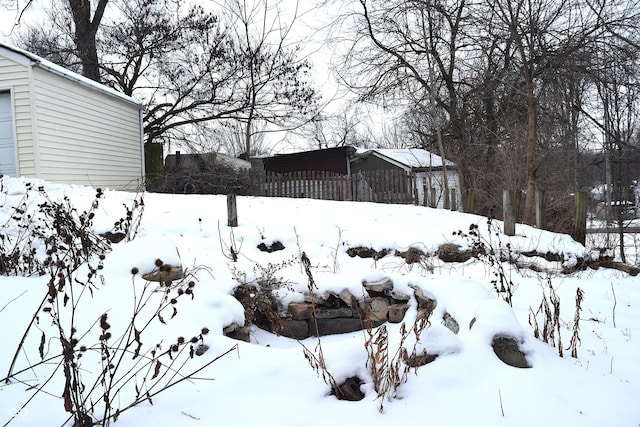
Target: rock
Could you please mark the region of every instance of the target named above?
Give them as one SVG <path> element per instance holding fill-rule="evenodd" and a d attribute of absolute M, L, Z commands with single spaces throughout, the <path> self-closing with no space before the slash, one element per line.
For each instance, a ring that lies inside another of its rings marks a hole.
<path fill-rule="evenodd" d="M 429 354 L 425 349 L 422 353 L 409 355 L 405 352 L 403 356 L 403 360 L 409 367 L 414 368 L 425 365 L 434 361 L 438 356 L 438 354 Z"/>
<path fill-rule="evenodd" d="M 271 252 L 279 251 L 285 249 L 285 247 L 281 242 L 277 241 L 276 241 L 271 244 L 272 245 L 267 245 L 263 242 L 262 242 L 256 247 L 260 250 L 264 252 L 273 253 Z"/>
<path fill-rule="evenodd" d="M 396 251 L 395 255 L 404 258 L 406 263 L 409 264 L 417 263 L 427 256 L 423 251 L 419 249 L 414 247 L 410 247 L 406 252 Z"/>
<path fill-rule="evenodd" d="M 379 293 L 384 293 L 393 290 L 393 283 L 391 279 L 387 277 L 382 278 L 376 281 L 371 281 L 363 280 L 362 283 L 363 287 L 368 291 L 371 291 Z"/>
<path fill-rule="evenodd" d="M 226 335 L 228 337 L 239 341 L 250 342 L 250 333 L 249 328 L 245 327 L 241 327 L 230 333 Z"/>
<path fill-rule="evenodd" d="M 470 251 L 461 251 L 461 247 L 459 245 L 451 243 L 447 243 L 440 246 L 436 252 L 437 256 L 444 262 L 464 262 L 470 259 L 474 254 Z"/>
<path fill-rule="evenodd" d="M 347 306 L 352 307 L 357 307 L 358 301 L 358 299 L 347 289 L 343 289 L 338 296 Z"/>
<path fill-rule="evenodd" d="M 338 390 L 333 390 L 333 394 L 340 400 L 355 401 L 359 401 L 363 399 L 365 395 L 360 389 L 360 385 L 364 383 L 359 377 L 355 376 L 346 379 L 342 384 L 338 385 Z"/>
<path fill-rule="evenodd" d="M 455 334 L 459 334 L 458 333 L 460 329 L 458 322 L 447 312 L 446 311 L 443 317 L 442 324 L 450 330 Z"/>
<path fill-rule="evenodd" d="M 366 319 L 373 322 L 386 321 L 388 317 L 389 302 L 387 298 L 376 297 L 365 303 L 368 305 L 369 309 L 365 311 Z"/>
<path fill-rule="evenodd" d="M 327 308 L 336 309 L 341 307 L 341 302 L 340 298 L 336 295 L 332 293 L 328 293 L 328 294 L 324 299 L 323 305 Z"/>
<path fill-rule="evenodd" d="M 234 331 L 241 326 L 234 322 L 229 325 L 223 328 L 223 334 L 226 335 Z"/>
<path fill-rule="evenodd" d="M 202 343 L 195 347 L 195 355 L 200 356 L 202 356 L 209 348 L 209 346 L 205 344 Z"/>
<path fill-rule="evenodd" d="M 325 319 L 332 318 L 350 318 L 353 316 L 353 312 L 350 308 L 346 307 L 340 307 L 342 308 L 326 309 L 317 309 L 315 313 L 316 318 L 321 319 L 321 318 Z"/>
<path fill-rule="evenodd" d="M 271 331 L 277 334 L 291 338 L 300 339 L 304 339 L 310 337 L 310 330 L 309 325 L 306 321 L 302 320 L 298 320 L 282 319 L 278 330 Z"/>
<path fill-rule="evenodd" d="M 304 298 L 304 302 L 311 303 L 313 303 L 317 305 L 324 304 L 325 300 L 322 296 L 316 294 L 310 293 L 305 293 Z"/>
<path fill-rule="evenodd" d="M 388 296 L 393 299 L 395 303 L 406 303 L 411 299 L 410 295 L 409 295 L 395 291 L 396 290 L 390 290 L 392 291 L 388 292 Z"/>
<path fill-rule="evenodd" d="M 271 308 L 277 313 L 279 317 L 284 318 L 286 318 L 288 314 L 287 306 L 285 306 L 282 300 L 277 295 L 273 295 L 271 299 Z"/>
<path fill-rule="evenodd" d="M 304 320 L 312 318 L 313 309 L 313 305 L 309 303 L 290 303 L 288 306 L 288 311 L 292 318 L 296 320 Z"/>
<path fill-rule="evenodd" d="M 143 274 L 142 277 L 145 280 L 152 282 L 159 282 L 163 284 L 168 285 L 172 283 L 173 281 L 183 279 L 184 277 L 184 272 L 181 266 L 173 266 L 166 264 L 164 264 L 154 269 L 149 273 Z"/>
<path fill-rule="evenodd" d="M 495 336 L 492 341 L 492 348 L 497 357 L 506 364 L 518 368 L 528 368 L 532 367 L 528 363 L 524 353 L 519 349 L 519 341 L 512 337 L 502 336 Z"/>
<path fill-rule="evenodd" d="M 317 319 L 314 321 L 309 321 L 309 334 L 315 336 L 322 336 L 327 335 L 347 333 L 362 330 L 365 323 L 363 320 L 352 318 L 334 318 L 332 319 Z M 317 331 L 316 328 L 316 323 L 317 325 Z"/>
<path fill-rule="evenodd" d="M 243 326 L 239 326 L 236 322 L 231 324 L 223 329 L 223 334 L 228 337 L 234 339 L 241 341 L 250 342 L 250 335 L 249 328 Z"/>
<path fill-rule="evenodd" d="M 371 248 L 359 247 L 353 247 L 355 248 L 350 248 L 346 251 L 349 256 L 353 257 L 357 256 L 361 258 L 372 258 L 375 260 L 382 258 L 388 254 L 390 250 L 384 249 L 377 251 Z"/>
<path fill-rule="evenodd" d="M 110 242 L 116 244 L 123 240 L 126 236 L 124 233 L 120 232 L 114 232 L 108 231 L 105 233 L 99 235 L 103 237 L 106 239 Z"/>
<path fill-rule="evenodd" d="M 403 320 L 407 310 L 410 306 L 407 304 L 393 304 L 388 306 L 388 318 L 390 323 L 399 323 Z"/>
<path fill-rule="evenodd" d="M 409 285 L 414 291 L 414 295 L 418 303 L 418 308 L 429 312 L 433 312 L 437 305 L 437 301 L 429 296 L 426 296 L 422 290 L 418 287 L 414 285 Z"/>

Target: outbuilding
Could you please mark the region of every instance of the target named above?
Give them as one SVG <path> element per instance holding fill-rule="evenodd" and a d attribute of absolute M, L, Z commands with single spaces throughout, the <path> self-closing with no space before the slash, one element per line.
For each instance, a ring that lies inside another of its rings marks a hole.
<path fill-rule="evenodd" d="M 24 50 L 0 43 L 0 175 L 38 178 L 54 182 L 85 185 L 104 188 L 136 190 L 144 187 L 144 156 L 142 132 L 142 104 L 134 99 L 59 66 Z"/>
<path fill-rule="evenodd" d="M 448 188 L 451 206 L 452 210 L 460 210 L 461 208 L 457 201 L 460 194 L 460 181 L 456 164 L 424 149 L 416 148 L 408 148 L 392 149 L 379 148 L 375 149 L 359 149 L 351 161 L 351 170 L 353 174 L 363 171 L 380 170 L 401 170 L 407 173 L 412 173 L 415 177 L 418 202 L 426 206 L 444 208 L 445 189 Z"/>

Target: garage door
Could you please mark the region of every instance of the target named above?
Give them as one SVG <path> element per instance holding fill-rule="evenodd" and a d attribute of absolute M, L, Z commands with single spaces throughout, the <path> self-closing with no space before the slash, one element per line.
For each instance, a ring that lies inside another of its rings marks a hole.
<path fill-rule="evenodd" d="M 0 174 L 11 176 L 16 176 L 17 174 L 15 146 L 14 137 L 13 118 L 10 92 L 6 91 L 0 93 Z"/>

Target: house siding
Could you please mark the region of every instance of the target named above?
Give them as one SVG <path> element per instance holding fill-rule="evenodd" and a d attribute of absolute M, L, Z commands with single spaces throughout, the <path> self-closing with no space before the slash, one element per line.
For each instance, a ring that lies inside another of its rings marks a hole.
<path fill-rule="evenodd" d="M 93 90 L 70 80 L 39 68 L 34 68 L 33 89 L 38 121 L 38 152 L 39 174 L 41 178 L 53 181 L 82 184 L 104 187 L 134 189 L 138 188 L 142 181 L 142 154 L 140 142 L 140 123 L 139 108 L 135 105 L 97 90 Z"/>
<path fill-rule="evenodd" d="M 17 168 L 18 175 L 31 176 L 35 175 L 34 147 L 31 142 L 33 137 L 33 126 L 29 84 L 29 70 L 27 66 L 23 65 L 4 57 L 0 56 L 0 89 L 8 89 L 12 92 L 15 133 L 18 159 Z"/>
<path fill-rule="evenodd" d="M 141 128 L 141 106 L 132 99 L 37 58 L 30 54 L 0 44 L 0 90 L 9 90 L 12 96 L 18 175 L 30 178 L 39 178 L 51 181 L 85 185 L 105 188 L 139 190 L 142 186 L 144 173 Z"/>
<path fill-rule="evenodd" d="M 444 208 L 444 196 L 443 192 L 444 188 L 444 180 L 442 170 L 435 170 L 437 171 L 425 172 L 417 172 L 416 177 L 418 197 L 419 204 L 427 206 L 430 204 L 429 198 L 431 197 L 431 188 L 434 188 L 436 192 L 436 206 L 433 207 Z M 455 189 L 456 193 L 457 210 L 462 210 L 461 201 L 460 184 L 457 170 L 452 168 L 447 170 L 447 181 L 449 190 Z"/>

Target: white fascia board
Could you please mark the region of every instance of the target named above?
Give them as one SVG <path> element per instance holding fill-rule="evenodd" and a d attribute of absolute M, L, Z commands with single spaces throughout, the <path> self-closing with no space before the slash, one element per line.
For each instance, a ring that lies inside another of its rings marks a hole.
<path fill-rule="evenodd" d="M 0 53 L 9 59 L 26 66 L 37 67 L 77 83 L 87 88 L 101 92 L 110 96 L 118 98 L 135 106 L 140 109 L 145 109 L 141 102 L 116 90 L 87 78 L 79 74 L 75 73 L 25 50 L 4 44 L 0 43 Z"/>

